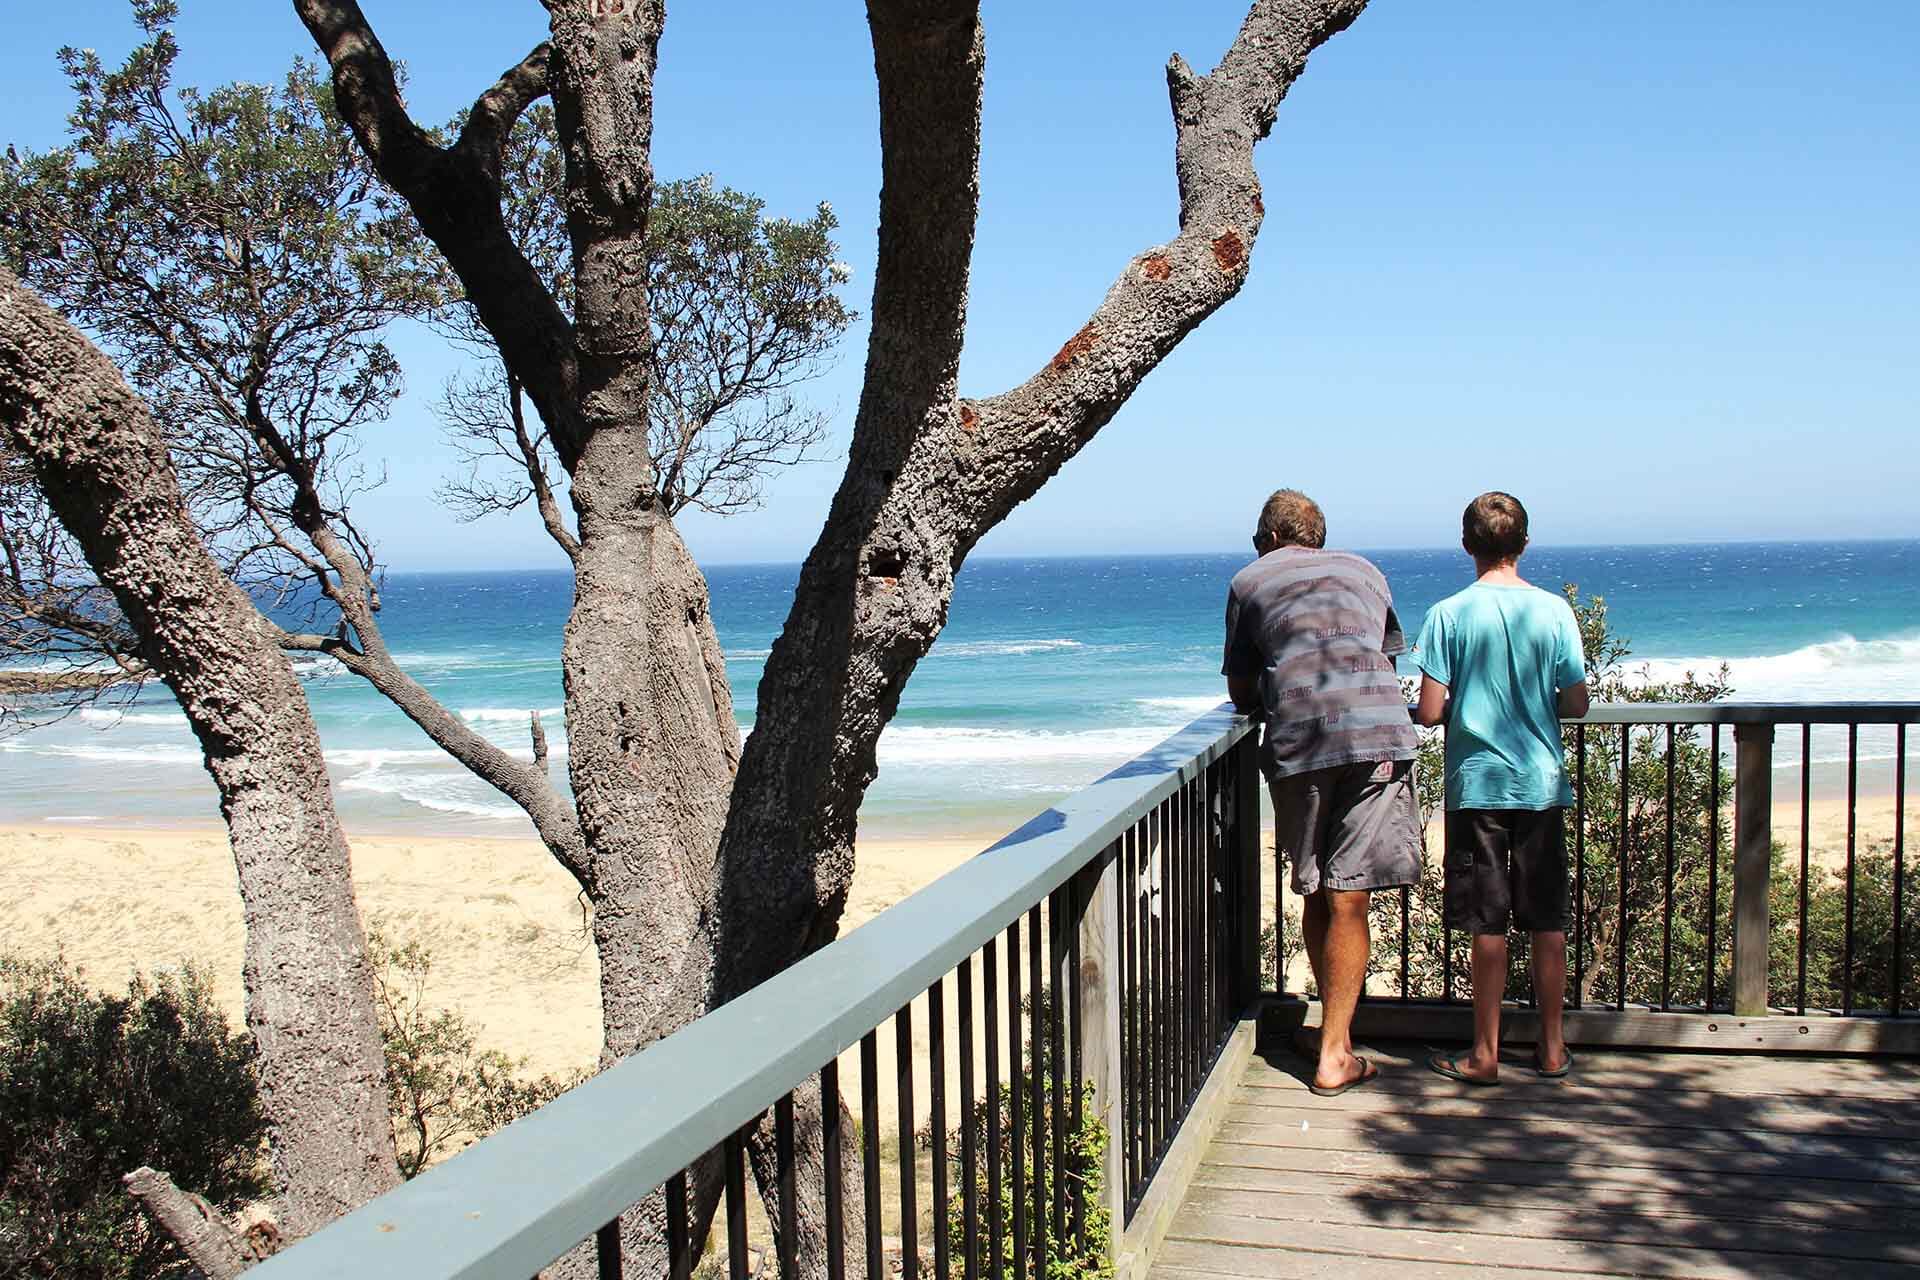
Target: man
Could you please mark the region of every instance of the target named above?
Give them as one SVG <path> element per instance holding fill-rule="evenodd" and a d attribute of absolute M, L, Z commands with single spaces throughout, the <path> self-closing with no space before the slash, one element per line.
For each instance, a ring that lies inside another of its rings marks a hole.
<path fill-rule="evenodd" d="M 1564 1078 L 1572 1063 L 1563 1035 L 1568 882 L 1563 813 L 1573 802 L 1562 746 L 1559 718 L 1585 716 L 1589 706 L 1581 636 L 1567 601 L 1522 580 L 1516 565 L 1528 542 L 1528 513 L 1514 496 L 1493 490 L 1474 499 L 1464 511 L 1462 546 L 1474 561 L 1476 582 L 1442 601 L 1425 616 L 1416 652 L 1422 679 L 1416 716 L 1422 725 L 1445 725 L 1446 834 L 1444 910 L 1447 927 L 1471 933 L 1474 1042 L 1468 1054 L 1435 1054 L 1428 1066 L 1447 1078 L 1483 1086 L 1498 1085 L 1501 1004 L 1507 977 L 1509 924 L 1532 934 L 1531 965 L 1540 1025 L 1533 1064 L 1541 1077 Z"/>
<path fill-rule="evenodd" d="M 1293 890 L 1303 898 L 1303 940 L 1323 1007 L 1319 1045 L 1301 1045 L 1317 1064 L 1310 1086 L 1318 1096 L 1336 1096 L 1377 1076 L 1376 1066 L 1351 1052 L 1351 1021 L 1364 981 L 1370 946 L 1368 911 L 1371 890 L 1410 885 L 1417 880 L 1421 841 L 1411 769 L 1418 743 L 1395 672 L 1394 657 L 1407 647 L 1385 579 L 1377 568 L 1357 554 L 1325 550 L 1325 518 L 1316 503 L 1295 489 L 1274 492 L 1261 512 L 1253 543 L 1259 558 L 1232 580 L 1227 607 L 1224 673 L 1234 705 L 1265 720 L 1261 760 L 1274 799 L 1279 850 L 1292 866 Z"/>

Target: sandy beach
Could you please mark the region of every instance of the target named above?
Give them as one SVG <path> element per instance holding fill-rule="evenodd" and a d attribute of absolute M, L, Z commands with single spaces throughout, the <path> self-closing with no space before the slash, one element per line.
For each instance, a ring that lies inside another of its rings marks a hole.
<path fill-rule="evenodd" d="M 525 1059 L 532 1073 L 568 1071 L 594 1063 L 601 1036 L 595 961 L 575 884 L 536 840 L 382 835 L 353 839 L 354 875 L 363 916 L 395 942 L 419 941 L 433 954 L 428 998 L 461 1013 L 480 1030 L 480 1043 Z M 241 968 L 244 937 L 234 870 L 223 829 L 117 829 L 0 826 L 0 947 L 32 958 L 62 954 L 97 987 L 122 990 L 130 973 L 195 964 L 210 978 L 215 997 L 239 1026 L 243 1007 Z M 909 842 L 864 841 L 845 925 L 853 928 L 992 842 L 983 836 Z"/>
<path fill-rule="evenodd" d="M 594 1063 L 600 1039 L 596 967 L 577 887 L 535 840 L 375 834 L 354 839 L 354 873 L 364 918 L 396 942 L 419 941 L 433 954 L 429 999 L 461 1013 L 480 1031 L 480 1042 L 525 1060 L 531 1073 L 570 1071 Z M 243 934 L 237 888 L 223 829 L 124 829 L 47 825 L 0 828 L 0 947 L 35 958 L 63 953 L 97 987 L 122 989 L 129 974 L 193 963 L 208 975 L 219 1003 L 240 1023 Z M 994 842 L 993 832 L 925 840 L 863 839 L 844 929 L 856 927 Z M 1843 866 L 1848 816 L 1843 797 L 1815 796 L 1808 812 L 1815 863 Z M 1891 843 L 1893 797 L 1863 790 L 1856 809 L 1855 844 L 1862 852 Z M 1798 847 L 1801 815 L 1797 787 L 1775 805 L 1775 837 L 1791 849 Z M 1906 830 L 1920 833 L 1920 797 L 1909 796 Z"/>

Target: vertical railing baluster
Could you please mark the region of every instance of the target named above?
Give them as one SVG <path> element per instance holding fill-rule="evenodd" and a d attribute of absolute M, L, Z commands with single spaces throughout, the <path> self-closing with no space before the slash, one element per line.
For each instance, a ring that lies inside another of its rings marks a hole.
<path fill-rule="evenodd" d="M 1188 829 L 1190 975 L 1184 1001 L 1189 1007 L 1188 1085 L 1183 1098 L 1189 1101 L 1198 1090 L 1204 1035 L 1204 994 L 1207 990 L 1206 945 L 1206 905 L 1208 895 L 1205 888 L 1204 821 L 1200 779 L 1197 775 L 1187 789 Z"/>
<path fill-rule="evenodd" d="M 1090 887 L 1094 895 L 1102 894 L 1098 880 L 1086 886 L 1078 878 L 1068 881 L 1070 900 L 1067 961 L 1060 969 L 1068 995 L 1068 1053 L 1070 1109 L 1070 1132 L 1077 1143 L 1084 1123 L 1085 1064 L 1083 1058 L 1084 1033 L 1082 935 L 1082 923 L 1091 909 L 1083 897 Z M 1072 1180 L 1071 1195 L 1072 1231 L 1079 1252 L 1084 1253 L 1087 1247 L 1084 1183 L 1077 1177 Z M 1110 1001 L 1116 975 L 1102 972 L 1101 979 Z M 1109 1123 L 1108 1142 L 1117 1141 L 1113 1123 Z M 1108 968 L 1108 961 L 1096 957 L 1096 963 L 1102 971 Z M 1112 927 L 1110 915 L 1104 917 L 1108 938 Z M 1103 856 L 1110 857 L 1117 855 L 1117 848 Z M 1103 1074 L 1102 1081 L 1110 1081 L 1111 1077 Z M 1112 955 L 1111 942 L 1106 955 Z M 1096 895 L 1095 902 L 1104 900 Z"/>
<path fill-rule="evenodd" d="M 1664 1012 L 1671 1009 L 1670 991 L 1672 962 L 1675 837 L 1675 814 L 1676 725 L 1669 723 L 1666 727 L 1665 774 L 1665 815 L 1662 964 L 1660 990 L 1660 1007 Z"/>
<path fill-rule="evenodd" d="M 1168 1128 L 1169 1100 L 1167 1086 L 1168 1069 L 1166 1048 L 1167 992 L 1168 988 L 1166 946 L 1167 918 L 1165 812 L 1163 804 L 1150 812 L 1150 843 L 1147 857 L 1150 913 L 1148 941 L 1151 959 L 1151 999 L 1148 1028 L 1150 1047 L 1148 1084 L 1151 1094 L 1151 1126 L 1142 1181 L 1150 1181 L 1151 1172 L 1157 1163 Z"/>
<path fill-rule="evenodd" d="M 1066 1127 L 1066 1093 L 1065 1038 L 1067 1006 L 1074 977 L 1065 967 L 1067 933 L 1075 930 L 1077 921 L 1068 901 L 1068 882 L 1048 896 L 1051 996 L 1048 1007 L 1050 1105 L 1048 1115 L 1048 1128 L 1051 1140 L 1051 1178 L 1048 1183 L 1052 1217 L 1050 1238 L 1056 1249 L 1064 1253 L 1068 1221 L 1065 1179 Z"/>
<path fill-rule="evenodd" d="M 1858 776 L 1858 722 L 1848 724 L 1847 795 L 1847 821 L 1842 986 L 1842 1014 L 1853 1013 L 1856 894 L 1856 831 Z"/>
<path fill-rule="evenodd" d="M 667 1181 L 665 1191 L 670 1280 L 690 1280 L 695 1262 L 689 1238 L 687 1179 L 683 1171 L 673 1174 Z M 834 1275 L 830 1280 L 844 1280 L 843 1275 Z M 830 1209 L 834 1203 L 830 1198 Z"/>
<path fill-rule="evenodd" d="M 881 1186 L 880 1126 L 878 1108 L 877 1032 L 871 1029 L 862 1038 L 860 1044 L 861 1078 L 861 1124 L 866 1264 L 866 1274 L 869 1278 L 884 1275 L 883 1232 Z"/>
<path fill-rule="evenodd" d="M 1020 920 L 1016 918 L 1007 928 L 1007 1004 L 1009 1125 L 1006 1141 L 1010 1157 L 1010 1183 L 1012 1230 L 1010 1265 L 1015 1279 L 1026 1272 L 1028 1253 L 1028 1202 L 1024 1145 L 1026 1141 L 1025 1107 L 1026 1073 L 1031 1068 L 1023 1048 L 1022 1020 Z"/>
<path fill-rule="evenodd" d="M 727 1267 L 730 1280 L 746 1280 L 749 1275 L 747 1244 L 747 1211 L 745 1193 L 744 1147 L 738 1130 L 723 1140 L 723 1169 L 727 1248 Z"/>
<path fill-rule="evenodd" d="M 1720 811 L 1721 737 L 1720 725 L 1716 723 L 1710 729 L 1710 754 L 1708 824 L 1709 857 L 1708 866 L 1705 995 L 1705 1011 L 1712 1012 L 1716 1006 L 1718 891 L 1718 864 L 1719 858 L 1718 819 Z"/>
<path fill-rule="evenodd" d="M 916 1280 L 918 1274 L 917 1221 L 917 1157 L 913 1060 L 912 1012 L 910 1003 L 898 1009 L 894 1019 L 896 1051 L 898 1153 L 901 1213 L 900 1224 L 902 1280 Z"/>
<path fill-rule="evenodd" d="M 1891 1016 L 1900 1017 L 1903 1007 L 1904 940 L 1903 903 L 1904 873 L 1904 821 L 1907 755 L 1907 725 L 1903 723 L 1896 727 L 1895 808 L 1893 847 L 1892 935 L 1893 955 L 1890 999 L 1889 1006 Z"/>
<path fill-rule="evenodd" d="M 975 1044 L 972 973 L 974 960 L 970 957 L 961 962 L 957 971 L 957 1015 L 959 1034 L 959 1060 L 962 1226 L 963 1247 L 962 1280 L 979 1280 L 979 1210 L 977 1188 L 978 1146 L 976 1136 L 975 1089 Z M 945 1226 L 942 1222 L 935 1228 L 945 1234 Z"/>
<path fill-rule="evenodd" d="M 1399 987 L 1399 999 L 1403 1002 L 1410 1000 L 1410 946 L 1412 886 L 1404 886 L 1399 890 L 1400 906 Z M 1421 844 L 1424 864 L 1425 841 L 1423 832 Z"/>
<path fill-rule="evenodd" d="M 839 1071 L 837 1058 L 828 1061 L 820 1070 L 823 1177 L 827 1265 L 829 1280 L 845 1280 L 844 1224 L 844 1194 L 842 1160 L 842 1108 L 838 1079 Z"/>
<path fill-rule="evenodd" d="M 992 1280 L 1001 1280 L 1005 1273 L 1005 1253 L 1001 1226 L 1003 1220 L 1002 1149 L 1000 1055 L 998 1042 L 1000 1022 L 998 1003 L 999 973 L 995 940 L 989 939 L 983 947 L 985 1074 L 987 1193 L 986 1218 L 988 1235 L 989 1269 Z"/>
<path fill-rule="evenodd" d="M 1803 1017 L 1807 1010 L 1807 975 L 1810 866 L 1811 722 L 1802 725 L 1800 831 L 1800 850 L 1796 979 L 1798 1011 Z"/>
<path fill-rule="evenodd" d="M 1160 865 L 1162 942 L 1161 1041 L 1160 1073 L 1162 1098 L 1162 1130 L 1156 1148 L 1156 1159 L 1161 1158 L 1172 1141 L 1179 1123 L 1178 1069 L 1179 991 L 1178 945 L 1179 893 L 1174 807 L 1170 798 L 1160 803 L 1161 827 Z"/>
<path fill-rule="evenodd" d="M 1575 725 L 1576 763 L 1575 790 L 1575 856 L 1573 921 L 1574 929 L 1572 1007 L 1579 1010 L 1583 1004 L 1585 958 L 1585 852 L 1587 776 L 1587 725 L 1583 722 Z"/>
<path fill-rule="evenodd" d="M 934 1251 L 934 1280 L 949 1280 L 950 1259 L 947 1227 L 949 1210 L 947 1155 L 944 990 L 944 979 L 936 979 L 927 991 L 929 1053 L 928 1057 L 932 1196 L 932 1231 Z"/>
<path fill-rule="evenodd" d="M 1139 951 L 1135 935 L 1139 922 L 1136 869 L 1137 823 L 1124 831 L 1119 848 L 1122 977 L 1120 982 L 1122 1051 L 1120 1056 L 1122 1113 L 1111 1139 L 1123 1144 L 1124 1202 L 1130 1205 L 1140 1164 L 1138 1136 L 1141 1122 L 1139 1014 L 1141 995 L 1137 964 Z"/>
<path fill-rule="evenodd" d="M 1624 723 L 1621 727 L 1621 763 L 1619 785 L 1619 826 L 1617 841 L 1618 933 L 1616 953 L 1616 1009 L 1624 1011 L 1627 995 L 1627 936 L 1629 923 L 1628 900 L 1628 862 L 1631 854 L 1629 805 L 1630 727 Z"/>
<path fill-rule="evenodd" d="M 1033 1201 L 1030 1225 L 1034 1280 L 1045 1280 L 1047 1272 L 1050 1184 L 1047 1148 L 1047 1117 L 1048 1037 L 1046 1026 L 1046 1010 L 1051 994 L 1044 984 L 1046 965 L 1042 910 L 1037 903 L 1028 914 L 1028 951 L 1030 990 L 1028 1005 L 1028 1065 L 1029 1117 L 1032 1165 L 1029 1178 Z"/>
<path fill-rule="evenodd" d="M 798 1280 L 798 1213 L 794 1099 L 790 1091 L 778 1100 L 775 1108 L 777 1189 L 779 1220 L 776 1243 L 780 1280 Z"/>
<path fill-rule="evenodd" d="M 1182 846 L 1187 830 L 1177 791 L 1160 802 L 1165 816 L 1165 840 L 1160 853 L 1160 879 L 1167 932 L 1167 979 L 1165 1008 L 1167 1059 L 1163 1068 L 1167 1101 L 1167 1129 L 1159 1145 L 1163 1152 L 1181 1125 L 1181 1101 L 1187 1063 L 1187 1000 L 1182 999 L 1187 986 L 1187 882 L 1187 859 Z"/>
<path fill-rule="evenodd" d="M 598 1280 L 622 1280 L 623 1268 L 621 1229 L 621 1219 L 617 1218 L 599 1228 L 595 1236 Z"/>

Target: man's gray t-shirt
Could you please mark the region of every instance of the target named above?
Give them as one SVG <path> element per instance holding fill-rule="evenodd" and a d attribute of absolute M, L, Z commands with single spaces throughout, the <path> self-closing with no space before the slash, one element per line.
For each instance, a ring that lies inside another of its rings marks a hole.
<path fill-rule="evenodd" d="M 1231 583 L 1227 605 L 1224 676 L 1257 679 L 1266 722 L 1261 762 L 1269 778 L 1360 762 L 1413 759 L 1418 742 L 1392 660 L 1408 647 L 1383 574 L 1365 558 L 1351 553 L 1291 546 L 1272 551 L 1239 572 Z"/>

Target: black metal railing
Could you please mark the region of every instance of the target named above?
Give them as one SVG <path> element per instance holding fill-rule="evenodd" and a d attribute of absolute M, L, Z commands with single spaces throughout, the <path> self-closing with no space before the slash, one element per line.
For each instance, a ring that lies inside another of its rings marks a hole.
<path fill-rule="evenodd" d="M 701 1266 L 742 1280 L 769 1257 L 782 1278 L 807 1273 L 971 1280 L 1101 1270 L 1176 1137 L 1221 1047 L 1258 994 L 1259 791 L 1250 726 L 1222 708 L 1013 833 L 960 868 L 800 964 L 265 1264 L 264 1276 L 527 1275 L 552 1263 L 616 1278 L 637 1258 L 682 1280 Z"/>
<path fill-rule="evenodd" d="M 1568 1004 L 1571 1009 L 1832 1013 L 1911 1017 L 1919 1005 L 1905 842 L 1909 725 L 1920 721 L 1920 704 L 1644 704 L 1596 705 L 1589 716 L 1564 728 L 1575 802 L 1567 820 L 1572 879 Z M 1441 904 L 1443 848 L 1429 850 L 1420 884 L 1394 895 L 1375 895 L 1375 943 L 1367 999 L 1420 1003 L 1465 1003 L 1468 938 L 1443 926 Z M 1823 867 L 1814 833 L 1816 778 L 1824 767 L 1835 771 L 1828 788 L 1843 793 L 1845 832 Z M 1289 907 L 1283 869 L 1275 867 L 1275 990 L 1288 991 L 1288 957 L 1298 949 L 1297 909 Z M 1798 782 L 1797 842 L 1775 839 L 1775 781 Z M 1862 799 L 1863 740 L 1886 770 L 1884 793 Z M 1865 848 L 1860 818 L 1891 808 L 1886 837 Z M 1528 1000 L 1523 950 L 1516 950 L 1511 995 Z M 1782 729 L 1797 729 L 1797 752 L 1774 740 Z M 1815 754 L 1816 736 L 1829 735 L 1830 762 Z"/>

